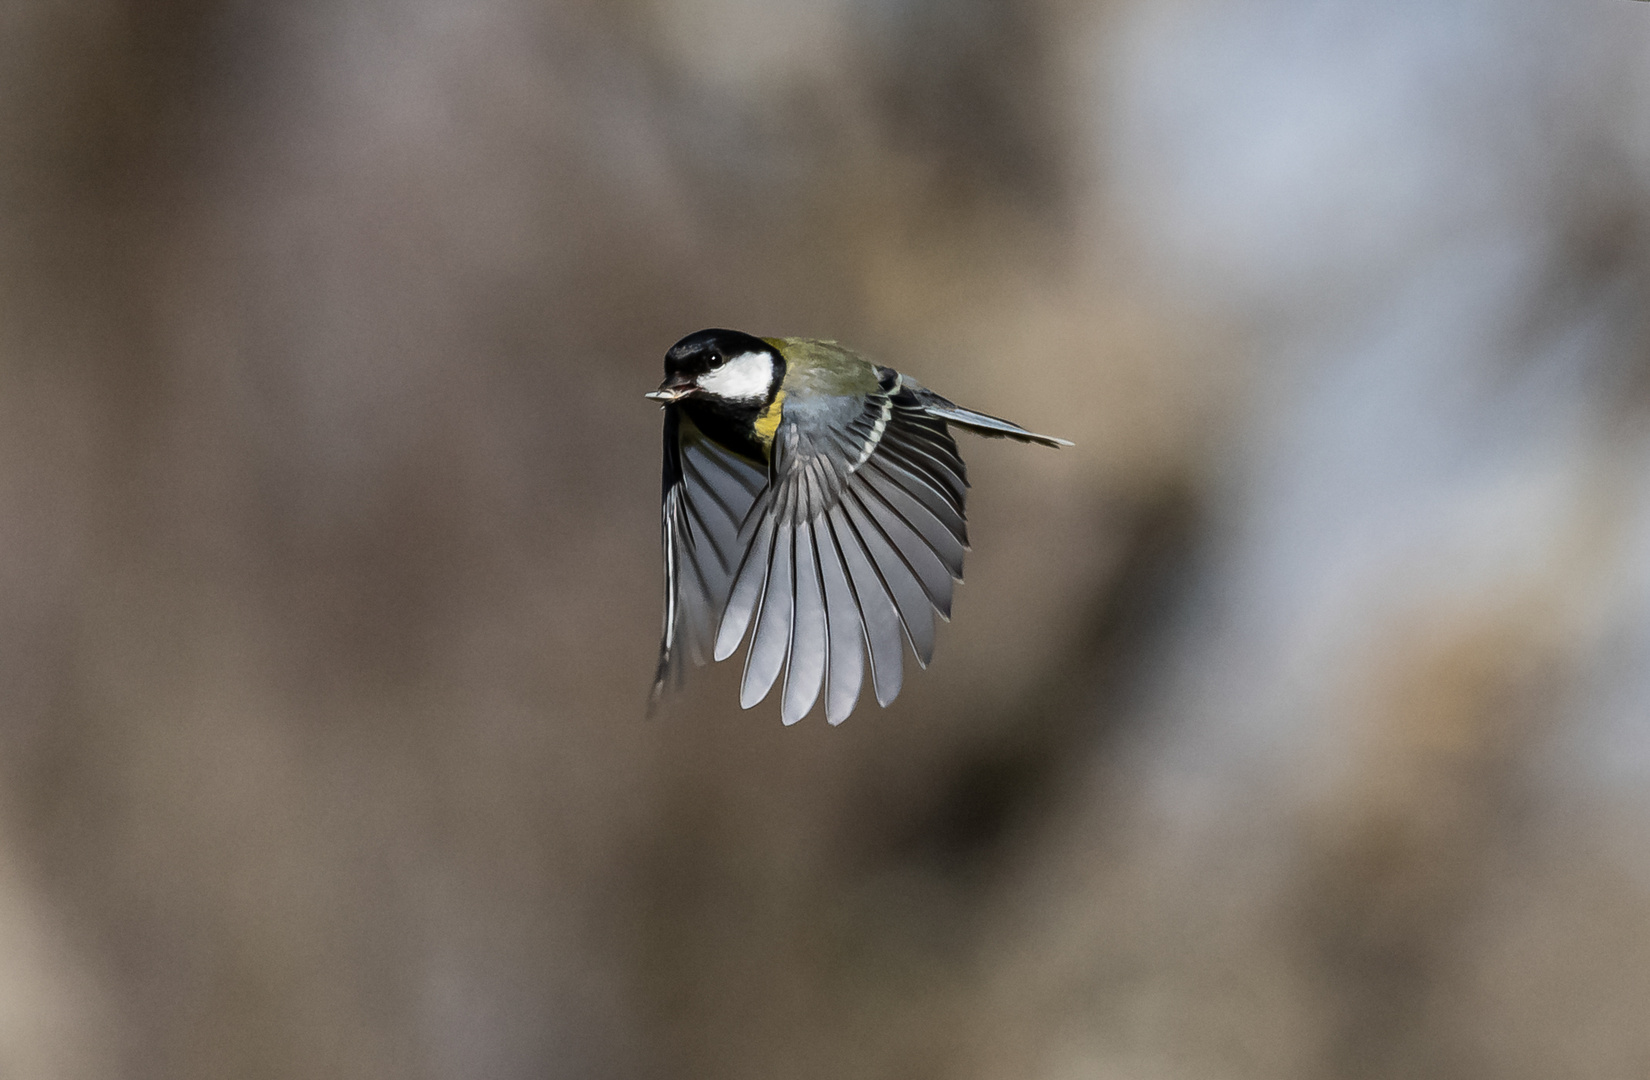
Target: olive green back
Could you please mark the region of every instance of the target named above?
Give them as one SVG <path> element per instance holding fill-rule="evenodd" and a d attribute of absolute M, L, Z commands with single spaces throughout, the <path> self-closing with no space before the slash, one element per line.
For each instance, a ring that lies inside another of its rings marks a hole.
<path fill-rule="evenodd" d="M 784 391 L 788 396 L 807 395 L 836 396 L 865 395 L 876 392 L 879 387 L 874 364 L 859 354 L 835 342 L 803 338 L 766 338 L 766 342 L 780 351 L 787 361 L 787 371 L 783 384 Z"/>

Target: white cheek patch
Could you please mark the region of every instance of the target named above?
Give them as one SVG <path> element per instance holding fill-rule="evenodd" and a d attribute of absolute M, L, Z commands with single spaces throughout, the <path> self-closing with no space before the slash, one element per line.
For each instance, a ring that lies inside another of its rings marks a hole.
<path fill-rule="evenodd" d="M 723 366 L 697 378 L 699 387 L 711 395 L 728 400 L 761 402 L 767 399 L 773 375 L 773 362 L 768 354 L 759 352 L 746 352 L 728 359 Z"/>

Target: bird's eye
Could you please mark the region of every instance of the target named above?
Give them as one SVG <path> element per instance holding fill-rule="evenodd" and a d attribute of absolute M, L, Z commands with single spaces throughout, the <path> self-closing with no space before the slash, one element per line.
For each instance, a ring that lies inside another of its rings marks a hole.
<path fill-rule="evenodd" d="M 724 357 L 718 352 L 712 352 L 709 357 L 709 364 L 710 368 L 715 369 L 721 367 L 724 362 Z"/>

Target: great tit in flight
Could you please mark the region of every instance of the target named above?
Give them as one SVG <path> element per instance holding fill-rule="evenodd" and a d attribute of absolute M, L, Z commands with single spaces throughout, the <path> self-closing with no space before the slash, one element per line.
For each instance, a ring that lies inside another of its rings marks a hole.
<path fill-rule="evenodd" d="M 666 585 L 664 626 L 653 699 L 684 674 L 684 658 L 726 660 L 750 637 L 741 691 L 744 709 L 763 700 L 784 670 L 781 715 L 787 726 L 807 715 L 824 689 L 826 719 L 834 726 L 849 716 L 861 691 L 867 660 L 878 704 L 888 705 L 901 689 L 903 643 L 908 641 L 920 665 L 932 659 L 936 612 L 949 620 L 953 581 L 960 581 L 967 542 L 965 515 L 966 470 L 948 428 L 1056 447 L 1069 443 L 957 405 L 901 374 L 834 342 L 800 338 L 759 338 L 734 330 L 707 329 L 682 338 L 665 354 L 666 379 L 649 397 L 664 404 L 663 541 Z"/>

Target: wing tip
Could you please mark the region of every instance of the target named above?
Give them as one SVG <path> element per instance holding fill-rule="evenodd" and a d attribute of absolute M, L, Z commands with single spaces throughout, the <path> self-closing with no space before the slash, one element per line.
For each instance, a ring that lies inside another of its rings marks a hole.
<path fill-rule="evenodd" d="M 672 656 L 668 649 L 662 646 L 654 680 L 648 694 L 645 712 L 646 717 L 650 719 L 656 715 L 666 691 L 672 671 L 671 664 Z"/>

